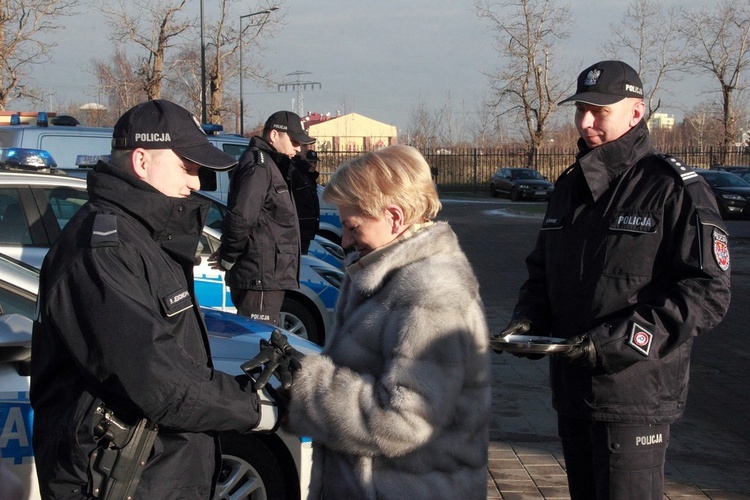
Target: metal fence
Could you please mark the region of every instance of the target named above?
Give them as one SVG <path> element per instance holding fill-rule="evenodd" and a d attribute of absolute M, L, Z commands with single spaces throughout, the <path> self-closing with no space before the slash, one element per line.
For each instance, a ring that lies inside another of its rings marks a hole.
<path fill-rule="evenodd" d="M 438 185 L 441 192 L 488 192 L 490 176 L 500 168 L 529 166 L 529 151 L 522 148 L 506 148 L 484 149 L 473 148 L 459 149 L 438 148 L 421 151 L 432 168 Z M 713 165 L 750 165 L 750 149 L 742 147 L 732 148 L 709 147 L 705 148 L 663 149 L 688 164 L 698 168 L 708 168 Z M 530 165 L 541 173 L 548 179 L 554 182 L 564 170 L 574 162 L 577 150 L 569 148 L 546 148 L 538 151 Z M 362 153 L 360 152 L 331 151 L 318 153 L 320 161 L 318 169 L 321 173 L 319 183 L 325 184 L 331 175 L 341 163 Z"/>

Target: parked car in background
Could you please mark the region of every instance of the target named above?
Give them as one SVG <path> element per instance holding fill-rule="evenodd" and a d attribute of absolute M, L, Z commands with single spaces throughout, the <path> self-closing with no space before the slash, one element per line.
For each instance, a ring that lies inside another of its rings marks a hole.
<path fill-rule="evenodd" d="M 731 218 L 739 218 L 750 217 L 750 204 L 747 202 L 750 197 L 750 182 L 735 174 L 723 171 L 695 169 L 696 173 L 703 177 L 708 183 L 712 190 L 716 199 L 722 218 L 726 219 Z"/>
<path fill-rule="evenodd" d="M 508 195 L 512 201 L 524 199 L 548 200 L 555 186 L 543 177 L 537 170 L 531 168 L 513 167 L 511 168 L 501 168 L 491 176 L 489 189 L 491 197 L 496 197 L 500 195 Z"/>
<path fill-rule="evenodd" d="M 49 248 L 59 235 L 61 230 L 74 213 L 89 199 L 85 179 L 61 174 L 4 171 L 0 163 L 0 252 L 39 268 Z M 299 335 L 322 345 L 327 330 L 332 323 L 333 310 L 338 296 L 338 289 L 343 279 L 343 273 L 340 267 L 335 267 L 309 255 L 302 258 L 300 269 L 300 289 L 289 292 L 282 307 L 282 324 L 288 329 Z M 194 270 L 196 281 L 196 295 L 199 303 L 232 311 L 236 310 L 226 297 L 227 291 L 223 279 L 223 273 L 209 270 L 205 254 Z M 203 239 L 204 251 L 214 246 L 219 234 L 215 227 L 221 228 L 221 219 L 227 208 L 213 198 Z M 36 165 L 50 155 L 31 155 Z M 339 257 L 343 259 L 343 250 L 338 248 Z M 18 163 L 13 163 L 11 168 L 18 169 Z M 4 154 L 0 149 L 0 161 Z M 199 193 L 195 196 L 207 196 Z"/>
<path fill-rule="evenodd" d="M 750 172 L 750 166 L 729 166 L 715 165 L 710 167 L 710 170 L 729 172 L 734 174 L 741 175 Z"/>
<path fill-rule="evenodd" d="M 44 150 L 50 152 L 57 162 L 59 168 L 76 169 L 81 163 L 82 158 L 97 158 L 102 155 L 109 155 L 111 151 L 112 129 L 99 127 L 84 127 L 76 125 L 54 125 L 41 112 L 36 125 L 14 125 L 0 126 L 0 147 L 7 148 L 22 148 Z"/>
<path fill-rule="evenodd" d="M 29 499 L 39 499 L 31 436 L 33 415 L 29 400 L 31 346 L 32 328 L 39 277 L 38 270 L 0 254 L 0 454 L 6 467 L 20 478 Z M 222 461 L 216 493 L 216 499 L 306 499 L 312 458 L 311 441 L 307 438 L 300 438 L 278 431 L 271 434 L 249 434 L 225 433 L 220 436 L 222 447 Z M 270 325 L 225 312 L 201 308 L 208 330 L 213 363 L 216 368 L 227 373 L 241 375 L 240 365 L 258 354 L 260 340 L 269 338 L 273 329 Z M 302 353 L 320 352 L 318 346 L 285 331 L 291 345 Z"/>

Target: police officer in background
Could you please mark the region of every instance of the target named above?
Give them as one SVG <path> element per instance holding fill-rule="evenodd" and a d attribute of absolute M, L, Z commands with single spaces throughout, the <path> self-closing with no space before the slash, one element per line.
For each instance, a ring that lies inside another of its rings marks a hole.
<path fill-rule="evenodd" d="M 651 143 L 644 117 L 643 86 L 635 70 L 621 61 L 601 61 L 585 69 L 578 78 L 576 94 L 559 103 L 575 103 L 575 123 L 580 135 L 578 160 L 558 178 L 535 247 L 527 259 L 528 280 L 522 285 L 511 323 L 499 336 L 527 333 L 569 339 L 570 351 L 551 356 L 550 377 L 571 496 L 575 499 L 662 499 L 665 452 L 669 442 L 670 424 L 680 418 L 686 405 L 691 349 L 695 337 L 711 330 L 723 319 L 730 302 L 729 255 L 726 230 L 709 187 L 692 169 L 673 157 L 658 153 Z"/>
<path fill-rule="evenodd" d="M 316 151 L 308 149 L 306 145 L 302 145 L 302 149 L 299 154 L 294 157 L 287 181 L 294 198 L 300 230 L 301 254 L 307 254 L 311 242 L 314 238 L 319 229 L 320 209 L 317 180 L 320 174 L 316 169 L 319 159 Z"/>
<path fill-rule="evenodd" d="M 207 331 L 193 293 L 193 260 L 209 204 L 189 198 L 191 193 L 200 188 L 199 169 L 227 170 L 237 162 L 209 143 L 197 120 L 185 109 L 166 100 L 153 100 L 135 106 L 121 116 L 113 130 L 111 162 L 100 161 L 88 177 L 89 201 L 73 216 L 47 254 L 41 269 L 31 368 L 31 403 L 34 410 L 33 448 L 43 498 L 106 497 L 105 489 L 120 485 L 136 498 L 212 498 L 220 463 L 218 431 L 251 432 L 261 421 L 260 394 L 252 391 L 247 378 L 231 376 L 213 369 L 208 346 Z M 145 421 L 150 422 L 145 433 L 154 443 L 141 445 L 140 437 L 120 441 L 121 430 Z M 117 470 L 127 463 L 124 450 L 142 445 L 146 465 Z M 140 481 L 128 479 L 133 470 L 142 471 Z"/>
<path fill-rule="evenodd" d="M 267 119 L 261 136 L 254 136 L 231 176 L 227 206 L 229 211 L 223 222 L 221 246 L 209 259 L 213 268 L 226 271 L 226 282 L 230 289 L 232 301 L 240 314 L 277 325 L 286 290 L 299 288 L 300 235 L 295 205 L 287 181 L 292 159 L 300 150 L 302 144 L 310 144 L 316 141 L 305 133 L 299 116 L 289 111 L 278 111 Z"/>

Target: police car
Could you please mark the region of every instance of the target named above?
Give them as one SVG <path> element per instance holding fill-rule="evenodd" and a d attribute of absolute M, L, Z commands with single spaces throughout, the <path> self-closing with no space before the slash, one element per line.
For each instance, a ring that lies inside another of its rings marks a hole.
<path fill-rule="evenodd" d="M 44 172 L 60 172 L 52 167 L 56 160 L 44 150 L 7 148 L 0 150 L 0 252 L 39 268 L 48 249 L 69 219 L 88 199 L 85 179 L 77 177 L 47 173 L 29 173 L 29 169 Z M 333 312 L 343 274 L 340 267 L 324 262 L 311 255 L 302 256 L 300 267 L 300 289 L 287 292 L 282 309 L 282 325 L 297 334 L 322 345 L 327 330 L 332 323 Z M 203 255 L 195 270 L 197 299 L 199 303 L 235 312 L 228 298 L 228 289 L 223 283 L 223 273 L 209 269 L 207 249 L 216 249 L 219 236 L 217 232 L 226 209 L 219 201 L 204 194 L 195 194 L 213 201 L 203 239 Z M 344 252 L 332 242 L 317 243 L 321 253 L 336 252 L 340 257 L 331 257 L 340 264 Z M 324 243 L 330 250 L 323 248 Z"/>
<path fill-rule="evenodd" d="M 3 466 L 21 479 L 27 498 L 39 498 L 31 438 L 33 414 L 29 401 L 29 374 L 31 350 L 32 323 L 38 286 L 38 270 L 0 254 L 0 455 Z M 297 499 L 306 497 L 310 478 L 311 458 L 311 441 L 307 438 L 299 438 L 278 431 L 272 434 L 243 434 L 229 433 L 222 435 L 222 462 L 216 494 L 216 499 Z M 213 362 L 217 369 L 232 374 L 241 374 L 240 365 L 257 354 L 260 339 L 269 337 L 273 329 L 264 323 L 221 311 L 202 308 L 208 330 Z M 319 352 L 318 346 L 286 332 L 291 345 L 304 354 Z"/>
<path fill-rule="evenodd" d="M 0 126 L 0 148 L 20 148 L 44 150 L 50 152 L 57 161 L 60 168 L 67 169 L 75 169 L 82 166 L 92 166 L 100 156 L 110 155 L 113 129 L 105 127 L 84 127 L 71 120 L 56 122 L 54 118 L 50 120 L 45 112 L 39 112 L 34 124 L 22 125 L 19 118 L 16 123 L 11 119 L 11 125 Z M 249 144 L 249 139 L 238 135 L 223 133 L 222 125 L 204 124 L 203 128 L 207 135 L 209 142 L 226 153 L 238 159 Z M 322 185 L 318 190 L 320 204 L 320 223 L 319 234 L 333 243 L 341 244 L 342 227 L 337 209 L 334 205 L 324 202 L 322 198 Z M 225 203 L 229 187 L 229 176 L 227 172 L 215 173 L 207 170 L 202 182 L 209 190 Z"/>

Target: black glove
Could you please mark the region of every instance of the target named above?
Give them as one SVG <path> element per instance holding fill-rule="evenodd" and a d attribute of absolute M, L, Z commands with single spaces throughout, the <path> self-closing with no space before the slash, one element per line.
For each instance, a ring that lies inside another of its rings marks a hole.
<path fill-rule="evenodd" d="M 278 330 L 274 330 L 269 340 L 261 339 L 260 344 L 260 353 L 245 363 L 241 367 L 247 374 L 256 374 L 263 364 L 260 374 L 255 381 L 256 390 L 262 389 L 270 379 L 272 375 L 276 376 L 283 388 L 288 389 L 291 385 L 294 375 L 301 367 L 301 359 L 305 356 L 288 344 L 287 337 Z"/>
<path fill-rule="evenodd" d="M 519 318 L 511 321 L 502 332 L 497 335 L 493 336 L 493 338 L 498 339 L 511 335 L 523 335 L 530 331 L 532 327 L 532 322 L 525 318 Z M 517 357 L 525 357 L 533 360 L 537 360 L 542 358 L 545 354 L 533 353 L 512 352 L 512 354 Z M 493 347 L 492 346 L 493 351 L 499 354 L 502 354 L 503 350 Z"/>
<path fill-rule="evenodd" d="M 281 362 L 283 357 L 283 353 L 274 347 L 270 342 L 265 339 L 261 339 L 259 343 L 260 347 L 259 353 L 250 360 L 241 365 L 241 369 L 250 376 L 259 374 L 255 380 L 254 386 L 256 390 L 262 389 L 267 383 L 278 367 Z"/>
<path fill-rule="evenodd" d="M 289 345 L 287 337 L 277 330 L 274 330 L 271 337 L 271 344 L 283 353 L 283 357 L 277 367 L 274 373 L 284 389 L 288 389 L 292 384 L 294 375 L 301 369 L 302 365 L 301 359 L 305 356 L 290 345 Z"/>
<path fill-rule="evenodd" d="M 584 334 L 568 340 L 566 343 L 576 345 L 569 351 L 558 354 L 562 357 L 566 359 L 571 363 L 584 368 L 593 369 L 596 365 L 596 360 L 597 362 L 595 344 L 589 335 Z"/>

